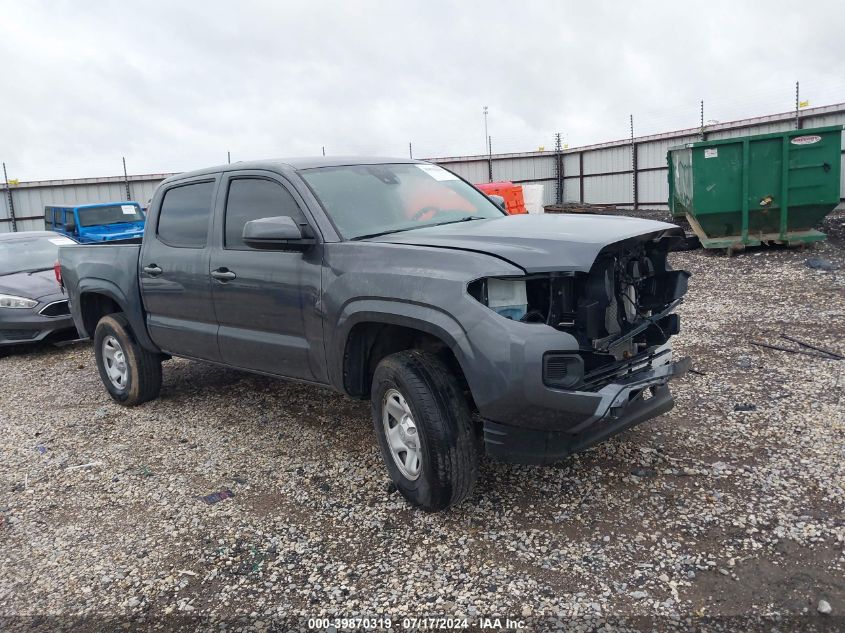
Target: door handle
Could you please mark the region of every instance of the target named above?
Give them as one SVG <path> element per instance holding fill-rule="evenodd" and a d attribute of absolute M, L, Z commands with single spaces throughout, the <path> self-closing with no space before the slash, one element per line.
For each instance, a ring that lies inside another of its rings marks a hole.
<path fill-rule="evenodd" d="M 211 276 L 216 279 L 221 281 L 225 281 L 234 280 L 237 276 L 235 272 L 231 271 L 224 267 L 225 268 L 219 268 L 211 272 Z"/>
<path fill-rule="evenodd" d="M 154 277 L 159 275 L 164 271 L 155 264 L 151 264 L 144 267 L 143 271 L 149 275 Z"/>

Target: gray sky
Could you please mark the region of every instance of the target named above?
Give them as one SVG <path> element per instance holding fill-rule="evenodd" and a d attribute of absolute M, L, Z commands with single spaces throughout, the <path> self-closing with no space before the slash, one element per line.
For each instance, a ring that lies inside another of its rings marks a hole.
<path fill-rule="evenodd" d="M 845 101 L 844 2 L 564 2 L 500 1 L 286 2 L 0 2 L 0 83 L 0 160 L 7 162 L 9 177 L 24 180 L 117 175 L 125 154 L 131 174 L 187 170 L 225 162 L 227 149 L 235 160 L 320 154 L 371 154 L 405 156 L 412 140 L 416 158 L 484 153 L 483 105 L 490 106 L 489 126 L 494 152 L 552 149 L 554 132 L 561 131 L 569 147 L 628 137 L 628 114 L 633 113 L 637 135 L 699 125 L 699 99 L 705 99 L 705 118 L 723 121 L 793 109 L 795 79 L 813 106 Z"/>

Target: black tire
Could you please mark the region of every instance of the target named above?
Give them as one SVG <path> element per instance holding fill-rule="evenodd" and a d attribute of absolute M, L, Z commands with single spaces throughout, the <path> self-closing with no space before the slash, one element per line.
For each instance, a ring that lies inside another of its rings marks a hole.
<path fill-rule="evenodd" d="M 410 503 L 427 511 L 439 511 L 459 503 L 469 495 L 477 478 L 479 457 L 478 441 L 467 402 L 456 378 L 447 365 L 434 355 L 416 350 L 409 350 L 390 355 L 382 360 L 375 370 L 371 392 L 372 418 L 384 461 L 391 479 L 399 491 Z M 392 390 L 398 391 L 410 408 L 419 441 L 419 474 L 412 480 L 401 471 L 395 460 L 387 438 L 383 416 L 383 408 Z"/>
<path fill-rule="evenodd" d="M 122 313 L 114 313 L 101 318 L 95 329 L 94 343 L 97 366 L 102 381 L 110 395 L 117 403 L 126 406 L 135 406 L 159 397 L 162 377 L 161 366 L 161 356 L 145 349 L 136 342 L 126 318 Z M 103 342 L 109 337 L 113 337 L 123 353 L 126 369 L 126 378 L 122 386 L 115 385 L 109 377 L 104 356 Z"/>

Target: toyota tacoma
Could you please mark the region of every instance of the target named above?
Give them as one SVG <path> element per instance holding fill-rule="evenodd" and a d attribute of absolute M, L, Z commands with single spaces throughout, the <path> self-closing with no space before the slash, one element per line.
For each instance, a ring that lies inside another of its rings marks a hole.
<path fill-rule="evenodd" d="M 670 268 L 666 255 L 685 239 L 676 225 L 628 217 L 575 215 L 507 215 L 495 202 L 455 174 L 436 165 L 414 160 L 361 158 L 318 158 L 236 163 L 167 178 L 153 196 L 141 245 L 94 245 L 60 249 L 60 270 L 77 330 L 93 339 L 98 370 L 107 391 L 115 401 L 131 407 L 157 397 L 162 379 L 162 361 L 176 356 L 328 387 L 370 402 L 376 436 L 390 479 L 412 504 L 435 511 L 457 504 L 471 492 L 482 454 L 510 462 L 548 465 L 668 410 L 674 405 L 667 382 L 685 371 L 689 361 L 672 359 L 670 338 L 680 330 L 676 309 L 687 289 L 688 273 Z"/>

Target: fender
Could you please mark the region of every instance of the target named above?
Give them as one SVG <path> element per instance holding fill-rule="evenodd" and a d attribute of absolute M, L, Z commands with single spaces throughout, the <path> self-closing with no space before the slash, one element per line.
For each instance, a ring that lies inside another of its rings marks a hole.
<path fill-rule="evenodd" d="M 344 306 L 337 318 L 332 339 L 326 346 L 330 383 L 343 390 L 343 366 L 345 350 L 349 334 L 354 326 L 363 322 L 372 322 L 409 327 L 428 333 L 440 339 L 451 349 L 462 368 L 471 363 L 474 355 L 463 328 L 450 314 L 437 307 L 405 301 L 377 298 L 352 300 Z"/>
<path fill-rule="evenodd" d="M 127 318 L 134 334 L 139 344 L 146 349 L 155 353 L 162 353 L 149 337 L 146 327 L 146 321 L 139 296 L 137 301 L 130 301 L 118 285 L 108 280 L 96 278 L 85 278 L 79 284 L 77 291 L 81 301 L 85 293 L 104 295 L 115 301 Z M 87 332 L 84 328 L 80 305 L 72 308 L 74 321 L 79 331 L 92 339 L 93 332 Z"/>

